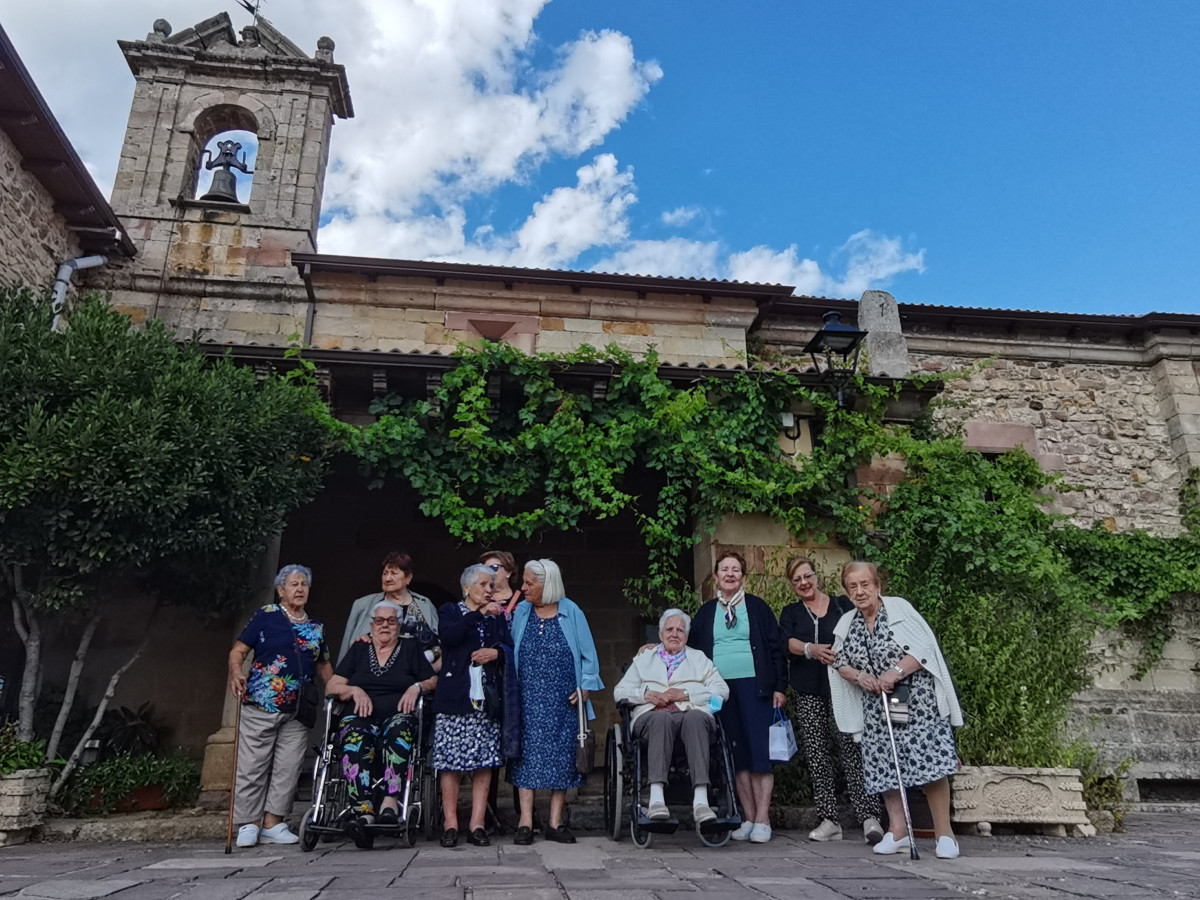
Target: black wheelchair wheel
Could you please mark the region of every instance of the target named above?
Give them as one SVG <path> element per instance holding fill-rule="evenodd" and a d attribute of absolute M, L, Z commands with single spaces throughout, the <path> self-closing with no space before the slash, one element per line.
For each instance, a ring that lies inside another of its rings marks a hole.
<path fill-rule="evenodd" d="M 653 833 L 638 827 L 635 811 L 629 818 L 629 827 L 631 838 L 635 846 L 641 849 L 650 849 L 653 839 Z"/>
<path fill-rule="evenodd" d="M 426 765 L 422 774 L 422 782 L 421 797 L 422 807 L 421 816 L 424 836 L 428 840 L 434 840 L 440 838 L 440 821 L 441 809 L 439 780 L 436 773 L 430 766 Z"/>
<path fill-rule="evenodd" d="M 314 811 L 311 807 L 305 813 L 301 821 L 299 829 L 299 842 L 302 850 L 306 852 L 311 852 L 315 847 L 319 839 L 319 835 L 313 830 L 314 820 Z"/>
<path fill-rule="evenodd" d="M 606 741 L 605 759 L 604 810 L 606 835 L 612 840 L 620 841 L 623 831 L 625 793 L 624 788 L 624 755 L 622 747 L 622 733 L 620 724 L 614 724 Z"/>

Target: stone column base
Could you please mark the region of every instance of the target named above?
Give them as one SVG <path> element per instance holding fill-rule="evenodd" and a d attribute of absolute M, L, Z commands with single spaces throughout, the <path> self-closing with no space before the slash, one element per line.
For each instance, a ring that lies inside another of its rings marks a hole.
<path fill-rule="evenodd" d="M 952 821 L 961 824 L 984 824 L 1007 823 L 1040 824 L 1053 826 L 1090 825 L 1083 796 L 1079 770 L 1064 768 L 964 767 L 951 779 L 952 793 Z"/>

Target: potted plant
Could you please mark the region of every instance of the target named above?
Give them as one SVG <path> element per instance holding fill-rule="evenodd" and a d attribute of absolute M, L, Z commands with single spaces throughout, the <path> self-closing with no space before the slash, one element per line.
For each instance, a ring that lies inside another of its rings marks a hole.
<path fill-rule="evenodd" d="M 45 741 L 18 741 L 16 723 L 8 723 L 0 728 L 0 846 L 24 842 L 31 829 L 41 824 L 45 809 L 50 773 L 44 764 Z"/>
<path fill-rule="evenodd" d="M 63 791 L 61 799 L 64 810 L 73 815 L 89 815 L 169 808 L 191 805 L 199 789 L 199 772 L 195 763 L 181 750 L 168 756 L 120 754 L 77 771 Z"/>

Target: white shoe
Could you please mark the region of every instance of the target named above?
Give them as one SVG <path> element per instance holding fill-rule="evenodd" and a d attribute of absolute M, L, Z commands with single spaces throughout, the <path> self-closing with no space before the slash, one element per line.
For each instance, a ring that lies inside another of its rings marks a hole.
<path fill-rule="evenodd" d="M 669 809 L 665 803 L 651 801 L 647 807 L 647 816 L 650 820 L 659 821 L 670 820 L 670 813 Z"/>
<path fill-rule="evenodd" d="M 269 828 L 262 829 L 258 836 L 259 841 L 263 843 L 290 844 L 294 844 L 299 842 L 299 838 L 288 829 L 286 823 L 281 822 Z"/>
<path fill-rule="evenodd" d="M 893 854 L 908 851 L 911 845 L 911 840 L 908 835 L 898 840 L 894 838 L 890 831 L 873 847 L 874 854 Z"/>
<path fill-rule="evenodd" d="M 246 824 L 239 827 L 235 846 L 244 848 L 255 846 L 258 842 L 260 834 L 260 829 L 258 825 L 254 824 Z"/>
<path fill-rule="evenodd" d="M 754 843 L 766 843 L 770 841 L 772 836 L 772 830 L 770 825 L 761 823 L 755 823 L 750 834 L 749 840 Z"/>
<path fill-rule="evenodd" d="M 873 817 L 868 817 L 862 824 L 864 839 L 865 843 L 875 845 L 883 838 L 884 833 L 879 820 Z"/>
<path fill-rule="evenodd" d="M 741 826 L 731 832 L 730 836 L 733 840 L 742 841 L 746 841 L 750 839 L 754 827 L 754 823 L 748 821 L 744 821 Z"/>
<path fill-rule="evenodd" d="M 960 854 L 959 845 L 953 836 L 942 836 L 937 839 L 936 843 L 935 854 L 937 858 L 946 859 L 951 859 L 958 858 Z"/>
<path fill-rule="evenodd" d="M 842 839 L 842 829 L 838 823 L 828 819 L 823 819 L 817 827 L 809 833 L 807 838 L 811 841 L 820 842 L 824 842 Z"/>

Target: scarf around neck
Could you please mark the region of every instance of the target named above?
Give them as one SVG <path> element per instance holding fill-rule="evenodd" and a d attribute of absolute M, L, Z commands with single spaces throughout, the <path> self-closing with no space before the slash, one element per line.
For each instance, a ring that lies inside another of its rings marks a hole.
<path fill-rule="evenodd" d="M 736 608 L 743 603 L 746 595 L 744 588 L 740 588 L 730 599 L 726 600 L 722 597 L 720 591 L 718 590 L 717 600 L 723 609 L 727 628 L 731 627 L 736 620 Z"/>
<path fill-rule="evenodd" d="M 660 642 L 657 649 L 657 653 L 659 657 L 665 664 L 667 673 L 668 682 L 680 664 L 684 660 L 686 653 L 686 646 L 675 654 L 670 654 Z"/>

